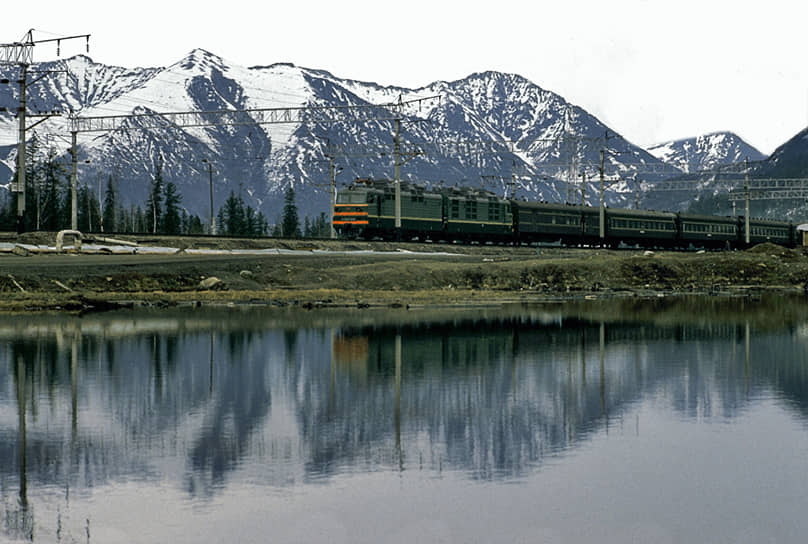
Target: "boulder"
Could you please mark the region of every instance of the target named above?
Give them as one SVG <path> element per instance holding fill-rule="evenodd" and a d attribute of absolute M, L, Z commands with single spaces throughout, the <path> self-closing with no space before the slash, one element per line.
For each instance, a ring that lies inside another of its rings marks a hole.
<path fill-rule="evenodd" d="M 225 285 L 223 281 L 215 276 L 211 276 L 200 281 L 197 289 L 204 290 L 211 290 L 224 289 Z"/>

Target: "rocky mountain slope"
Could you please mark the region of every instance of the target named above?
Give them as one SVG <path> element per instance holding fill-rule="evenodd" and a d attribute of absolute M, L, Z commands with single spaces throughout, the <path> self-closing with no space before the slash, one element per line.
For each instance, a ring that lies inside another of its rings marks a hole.
<path fill-rule="evenodd" d="M 751 162 L 765 159 L 765 155 L 744 141 L 738 136 L 731 132 L 718 132 L 691 138 L 667 142 L 650 147 L 648 151 L 654 156 L 686 173 L 711 170 L 720 165 L 739 163 L 748 158 Z"/>
<path fill-rule="evenodd" d="M 566 181 L 586 170 L 593 178 L 599 166 L 600 148 L 605 148 L 607 175 L 628 180 L 610 185 L 607 199 L 614 204 L 624 201 L 634 171 L 660 162 L 582 109 L 517 75 L 487 72 L 452 82 L 437 82 L 420 89 L 404 89 L 342 79 L 323 71 L 282 64 L 246 68 L 199 49 L 167 68 L 126 69 L 101 65 L 84 56 L 38 65 L 37 70 L 66 70 L 29 86 L 29 112 L 61 110 L 83 117 L 136 115 L 111 132 L 79 133 L 80 181 L 94 187 L 113 174 L 125 199 L 141 202 L 159 163 L 163 163 L 164 177 L 178 184 L 186 208 L 205 217 L 208 206 L 208 170 L 203 158 L 213 163 L 215 201 L 221 203 L 232 190 L 273 219 L 280 211 L 284 190 L 294 186 L 303 216 L 328 210 L 329 151 L 341 171 L 337 182 L 344 183 L 356 177 L 393 178 L 393 122 L 380 120 L 357 123 L 335 123 L 311 120 L 279 124 L 248 123 L 237 125 L 182 128 L 167 120 L 145 130 L 140 116 L 157 113 L 276 108 L 336 108 L 388 104 L 432 95 L 440 98 L 408 107 L 402 123 L 402 149 L 418 153 L 402 166 L 402 178 L 428 184 L 462 184 L 505 193 L 515 178 L 516 193 L 529 198 L 580 201 Z M 67 115 L 44 123 L 35 129 L 41 141 L 65 154 L 70 136 Z M 9 114 L 0 116 L 0 141 L 3 163 L 12 170 L 15 158 L 16 118 Z M 18 102 L 16 85 L 0 86 L 0 104 L 13 112 Z M 3 74 L 13 80 L 16 75 L 8 67 Z"/>
<path fill-rule="evenodd" d="M 393 178 L 393 121 L 334 122 L 326 115 L 307 115 L 285 123 L 264 123 L 254 112 L 236 124 L 209 126 L 182 126 L 152 114 L 225 110 L 273 109 L 291 111 L 381 105 L 432 97 L 403 108 L 401 139 L 406 161 L 401 168 L 402 179 L 433 185 L 464 185 L 510 194 L 532 199 L 580 202 L 580 174 L 597 179 L 603 150 L 607 202 L 615 207 L 632 204 L 639 182 L 663 179 L 714 160 L 735 160 L 740 144 L 720 146 L 711 135 L 710 152 L 697 159 L 679 159 L 657 147 L 656 156 L 634 145 L 583 109 L 517 75 L 494 72 L 477 73 L 453 82 L 438 81 L 420 89 L 390 87 L 339 78 L 325 71 L 280 64 L 245 68 L 199 48 L 169 67 L 128 69 L 101 65 L 84 56 L 37 65 L 37 70 L 64 70 L 29 86 L 28 110 L 32 112 L 58 110 L 82 117 L 128 116 L 116 124 L 115 130 L 79 134 L 79 182 L 96 188 L 112 175 L 125 202 L 142 204 L 159 163 L 163 165 L 163 177 L 178 184 L 187 211 L 209 217 L 209 163 L 217 209 L 233 191 L 272 221 L 279 216 L 286 188 L 294 187 L 301 217 L 329 210 L 329 155 L 338 172 L 337 183 L 344 184 L 357 177 Z M 9 113 L 0 116 L 0 185 L 10 178 L 16 154 L 17 120 Z M 54 147 L 68 163 L 69 124 L 66 114 L 37 126 L 36 133 L 45 148 Z M 17 85 L 0 85 L 0 106 L 14 112 L 19 102 Z M 3 67 L 0 75 L 14 81 L 18 76 L 15 68 Z M 594 204 L 598 193 L 592 188 L 585 197 Z"/>

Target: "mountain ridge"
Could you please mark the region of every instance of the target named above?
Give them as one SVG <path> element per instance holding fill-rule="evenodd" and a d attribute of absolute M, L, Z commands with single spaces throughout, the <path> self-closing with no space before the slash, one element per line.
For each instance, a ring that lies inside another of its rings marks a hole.
<path fill-rule="evenodd" d="M 760 161 L 766 158 L 764 154 L 746 142 L 732 131 L 719 131 L 697 136 L 669 141 L 654 145 L 648 148 L 649 153 L 661 160 L 676 167 L 685 173 L 691 173 L 713 169 L 717 166 L 740 162 L 747 158 L 751 161 Z"/>
<path fill-rule="evenodd" d="M 580 107 L 518 75 L 485 70 L 454 81 L 439 81 L 414 89 L 339 78 L 329 72 L 282 63 L 250 67 L 240 66 L 199 47 L 167 67 L 128 69 L 97 64 L 84 55 L 38 65 L 44 68 L 64 68 L 69 73 L 46 79 L 34 89 L 32 102 L 44 107 L 62 106 L 85 117 L 269 108 L 345 107 L 376 106 L 438 93 L 440 101 L 404 111 L 402 140 L 409 149 L 422 148 L 402 166 L 402 179 L 430 184 L 457 183 L 510 194 L 511 179 L 515 181 L 515 196 L 552 201 L 580 201 L 579 178 L 584 171 L 590 180 L 596 177 L 603 149 L 606 174 L 615 181 L 605 188 L 607 204 L 617 206 L 631 202 L 639 184 L 646 169 L 664 171 L 666 163 L 628 140 Z M 105 183 L 108 173 L 116 178 L 125 200 L 142 203 L 158 164 L 164 165 L 164 177 L 178 184 L 186 209 L 201 216 L 209 215 L 207 164 L 215 165 L 213 184 L 216 203 L 221 204 L 230 192 L 238 193 L 272 220 L 281 212 L 284 191 L 291 186 L 297 193 L 302 216 L 329 210 L 329 148 L 368 149 L 365 154 L 346 152 L 333 158 L 342 171 L 336 182 L 343 184 L 356 177 L 392 178 L 392 123 L 383 121 L 325 124 L 305 120 L 298 123 L 179 127 L 167 122 L 155 129 L 143 130 L 142 119 L 133 116 L 115 133 L 79 134 L 80 183 Z M 8 134 L 0 158 L 13 169 L 15 123 L 0 118 L 0 133 Z M 18 101 L 13 86 L 0 87 L 0 106 L 12 106 Z M 435 149 L 461 143 L 478 145 L 442 157 Z M 69 134 L 66 118 L 48 121 L 51 133 Z M 50 143 L 66 157 L 65 137 L 59 135 Z M 585 199 L 592 204 L 598 198 L 593 190 Z"/>

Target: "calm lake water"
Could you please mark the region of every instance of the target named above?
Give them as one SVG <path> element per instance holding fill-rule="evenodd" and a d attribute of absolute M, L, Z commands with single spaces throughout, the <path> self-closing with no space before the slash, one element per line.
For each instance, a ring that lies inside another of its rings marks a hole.
<path fill-rule="evenodd" d="M 457 311 L 284 312 L 250 309 L 136 311 L 76 317 L 54 316 L 0 318 L 0 541 L 67 542 L 326 542 L 330 543 L 423 542 L 702 542 L 719 543 L 804 542 L 808 529 L 808 304 L 779 298 L 721 300 L 705 298 L 643 302 L 620 301 Z"/>

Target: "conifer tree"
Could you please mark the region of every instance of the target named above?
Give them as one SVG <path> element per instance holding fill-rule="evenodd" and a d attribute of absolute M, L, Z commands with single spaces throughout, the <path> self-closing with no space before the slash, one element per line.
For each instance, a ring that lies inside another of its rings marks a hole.
<path fill-rule="evenodd" d="M 243 201 L 240 196 L 236 196 L 232 190 L 223 207 L 220 210 L 218 219 L 221 233 L 230 236 L 241 236 L 245 235 L 245 213 Z"/>
<path fill-rule="evenodd" d="M 295 201 L 295 193 L 294 188 L 290 186 L 285 193 L 285 202 L 283 212 L 283 217 L 281 225 L 281 229 L 283 237 L 290 238 L 297 238 L 301 237 L 301 233 L 297 207 Z"/>
<path fill-rule="evenodd" d="M 156 172 L 152 182 L 147 202 L 147 205 L 145 214 L 149 222 L 148 231 L 152 233 L 157 233 L 162 224 L 163 218 L 163 190 L 162 161 L 158 161 Z"/>
<path fill-rule="evenodd" d="M 180 234 L 182 230 L 182 225 L 179 206 L 182 198 L 178 191 L 176 185 L 170 181 L 165 184 L 164 198 L 165 209 L 163 219 L 163 226 L 162 231 L 167 234 Z"/>
<path fill-rule="evenodd" d="M 104 196 L 102 218 L 102 231 L 111 232 L 117 232 L 120 228 L 117 221 L 118 212 L 117 195 L 114 184 L 114 179 L 112 175 L 110 175 L 107 180 L 107 187 Z"/>
<path fill-rule="evenodd" d="M 257 215 L 258 232 L 257 236 L 266 236 L 269 232 L 269 228 L 267 219 L 260 210 Z"/>

